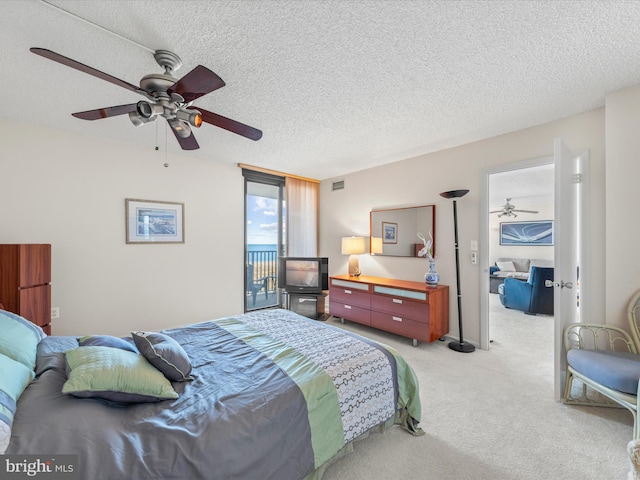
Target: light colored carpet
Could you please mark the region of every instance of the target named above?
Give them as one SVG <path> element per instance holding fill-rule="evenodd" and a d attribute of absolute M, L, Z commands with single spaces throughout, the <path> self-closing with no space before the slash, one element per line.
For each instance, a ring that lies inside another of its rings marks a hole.
<path fill-rule="evenodd" d="M 492 343 L 489 351 L 477 350 L 469 355 L 449 350 L 445 341 L 411 347 L 411 340 L 347 322 L 343 325 L 333 317 L 327 322 L 395 347 L 414 369 L 419 379 L 422 405 L 421 426 L 427 434 L 416 438 L 396 426 L 384 433 L 375 433 L 355 444 L 354 451 L 328 468 L 322 480 L 407 479 L 533 480 L 548 479 L 603 480 L 626 479 L 630 469 L 625 449 L 632 436 L 632 414 L 625 409 L 567 406 L 553 399 L 553 318 L 549 316 L 528 316 L 520 312 L 504 309 L 499 303 L 497 295 L 491 295 L 490 327 Z"/>

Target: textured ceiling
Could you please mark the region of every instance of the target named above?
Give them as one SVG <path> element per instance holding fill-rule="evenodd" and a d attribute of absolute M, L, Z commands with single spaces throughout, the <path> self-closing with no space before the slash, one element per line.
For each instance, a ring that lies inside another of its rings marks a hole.
<path fill-rule="evenodd" d="M 200 63 L 216 72 L 228 85 L 196 101 L 201 107 L 259 128 L 265 133 L 257 143 L 206 124 L 195 133 L 201 150 L 183 154 L 233 164 L 241 162 L 320 179 L 324 179 L 536 125 L 603 106 L 606 93 L 640 83 L 640 1 L 445 1 L 410 0 L 188 1 L 146 0 L 124 2 L 4 0 L 0 3 L 0 41 L 4 66 L 0 116 L 152 148 L 164 145 L 167 131 L 163 121 L 134 128 L 126 116 L 89 122 L 70 117 L 72 112 L 137 102 L 142 96 L 29 53 L 29 47 L 44 47 L 134 84 L 145 74 L 161 71 L 149 50 L 167 49 L 179 54 L 185 65 L 175 74 L 179 78 Z M 170 152 L 180 151 L 170 131 L 167 145 Z M 99 25 L 104 29 L 78 19 L 75 15 Z M 75 14 L 67 15 L 51 4 Z"/>

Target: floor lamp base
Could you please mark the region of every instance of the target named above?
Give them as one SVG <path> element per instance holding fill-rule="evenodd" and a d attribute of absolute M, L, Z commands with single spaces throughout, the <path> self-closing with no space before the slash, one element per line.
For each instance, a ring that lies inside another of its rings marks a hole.
<path fill-rule="evenodd" d="M 463 342 L 457 341 L 451 341 L 448 345 L 449 348 L 456 351 L 466 353 L 470 353 L 475 351 L 475 346 L 467 342 L 461 341 Z"/>

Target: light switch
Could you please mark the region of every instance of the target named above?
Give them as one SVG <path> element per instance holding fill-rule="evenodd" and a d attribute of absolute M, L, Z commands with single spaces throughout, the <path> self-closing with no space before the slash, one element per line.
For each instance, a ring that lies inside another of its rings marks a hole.
<path fill-rule="evenodd" d="M 472 240 L 470 250 L 473 251 L 477 251 L 478 249 L 478 241 L 476 240 Z"/>

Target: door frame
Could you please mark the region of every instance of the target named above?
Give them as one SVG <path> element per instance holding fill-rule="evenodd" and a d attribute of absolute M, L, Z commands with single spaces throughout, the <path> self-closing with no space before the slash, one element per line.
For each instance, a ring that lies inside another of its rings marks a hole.
<path fill-rule="evenodd" d="M 489 309 L 489 186 L 489 179 L 492 174 L 546 165 L 555 163 L 555 155 L 548 156 L 525 160 L 488 168 L 483 170 L 481 178 L 480 234 L 481 242 L 480 253 L 480 349 L 489 350 L 490 340 Z M 589 150 L 580 150 L 575 154 L 584 159 L 581 184 L 582 192 L 582 221 L 580 225 L 582 241 L 580 259 L 580 310 L 582 322 L 589 322 L 588 313 L 589 294 L 591 290 L 590 279 L 588 274 L 591 270 L 589 260 L 589 216 L 585 214 L 589 208 Z M 554 397 L 559 400 L 559 386 L 562 382 L 563 371 L 557 372 L 558 367 L 557 356 L 562 354 L 557 345 L 561 345 L 563 328 L 557 316 L 554 321 Z M 560 192 L 556 187 L 554 191 L 554 204 Z M 558 174 L 555 170 L 554 177 Z M 558 254 L 556 250 L 554 257 Z"/>
<path fill-rule="evenodd" d="M 480 348 L 484 350 L 489 350 L 490 340 L 489 309 L 489 236 L 489 198 L 490 176 L 494 174 L 552 164 L 554 164 L 554 155 L 525 160 L 488 168 L 483 170 L 482 174 L 481 183 L 482 191 L 480 209 L 480 237 L 482 240 L 480 243 L 480 273 L 481 277 L 480 282 Z"/>

